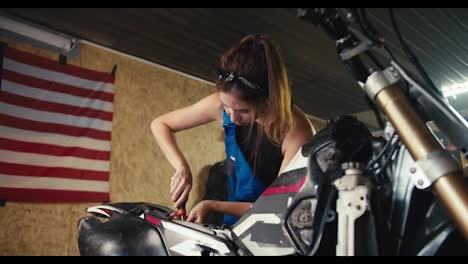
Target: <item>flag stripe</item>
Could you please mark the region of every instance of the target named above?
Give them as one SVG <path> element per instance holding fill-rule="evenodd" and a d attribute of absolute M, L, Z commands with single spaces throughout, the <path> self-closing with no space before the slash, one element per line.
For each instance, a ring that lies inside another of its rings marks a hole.
<path fill-rule="evenodd" d="M 48 190 L 32 189 L 10 188 L 0 188 L 0 198 L 3 199 L 8 198 L 9 201 L 26 202 L 34 201 L 37 202 L 83 202 L 110 201 L 109 193 L 97 192 L 70 191 L 68 190 Z"/>
<path fill-rule="evenodd" d="M 39 56 L 29 53 L 10 48 L 6 48 L 4 52 L 5 57 L 11 59 L 27 64 L 31 64 L 56 72 L 65 73 L 55 79 L 63 79 L 62 76 L 67 74 L 80 78 L 87 79 L 95 81 L 103 81 L 113 83 L 115 78 L 111 74 L 104 72 L 99 72 L 92 70 L 85 69 L 80 67 L 68 64 L 66 65 L 62 65 L 53 60 Z"/>
<path fill-rule="evenodd" d="M 48 144 L 52 144 L 65 147 L 71 147 L 80 146 L 80 147 L 93 150 L 108 151 L 110 150 L 110 142 L 106 140 L 99 140 L 86 137 L 75 137 L 63 135 L 48 133 L 41 132 L 37 132 L 29 130 L 18 129 L 10 127 L 0 125 L 0 136 L 9 139 L 27 142 Z"/>
<path fill-rule="evenodd" d="M 13 94 L 3 90 L 0 99 L 0 101 L 4 102 L 8 104 L 31 108 L 38 110 L 59 113 L 70 115 L 87 117 L 90 118 L 94 118 L 107 121 L 112 121 L 112 113 L 110 112 L 101 111 L 89 108 L 84 108 L 72 106 L 65 104 L 49 102 L 22 96 Z"/>
<path fill-rule="evenodd" d="M 49 177 L 60 178 L 83 179 L 92 180 L 96 180 L 105 181 L 109 180 L 109 172 L 104 172 L 79 169 L 74 169 L 59 167 L 49 167 L 28 165 L 4 162 L 0 162 L 0 174 L 23 176 Z"/>
<path fill-rule="evenodd" d="M 111 137 L 111 133 L 110 132 L 87 128 L 79 128 L 71 126 L 47 123 L 30 120 L 21 118 L 13 117 L 6 115 L 0 113 L 0 125 L 3 125 L 21 129 L 27 129 L 40 132 L 44 132 L 55 133 L 72 136 L 84 137 L 88 137 L 96 139 L 106 140 L 110 141 Z"/>
<path fill-rule="evenodd" d="M 4 52 L 7 47 L 7 43 L 3 42 L 0 41 L 0 92 L 1 94 L 2 82 L 4 71 L 3 66 Z"/>
<path fill-rule="evenodd" d="M 58 113 L 54 113 L 36 110 L 28 108 L 16 106 L 2 102 L 0 101 L 0 113 L 14 117 L 24 118 L 41 122 L 73 126 L 84 128 L 90 128 L 99 130 L 104 131 L 111 131 L 112 127 L 112 122 L 91 118 L 83 117 L 79 117 Z"/>
<path fill-rule="evenodd" d="M 48 81 L 52 81 L 64 84 L 81 87 L 82 88 L 97 91 L 102 91 L 110 93 L 113 93 L 113 85 L 102 82 L 93 81 L 79 78 L 69 75 L 58 72 L 51 71 L 22 63 L 17 61 L 6 58 L 4 58 L 4 69 L 5 69 Z"/>
<path fill-rule="evenodd" d="M 95 91 L 84 89 L 78 87 L 46 80 L 36 78 L 26 75 L 8 70 L 4 69 L 4 73 L 3 77 L 4 81 L 8 81 L 12 83 L 16 83 L 18 86 L 13 86 L 14 90 L 19 86 L 31 87 L 48 91 L 59 93 L 63 95 L 72 95 L 75 100 L 83 100 L 82 97 L 89 98 L 88 100 L 85 100 L 90 106 L 89 99 L 93 99 L 109 102 L 113 102 L 113 93 L 109 93 L 101 91 Z M 108 105 L 101 102 L 97 105 L 102 105 L 109 111 L 113 110 L 108 107 Z M 67 99 L 70 97 L 59 97 L 62 98 Z M 80 98 L 75 98 L 76 95 Z M 109 104 L 111 106 L 113 105 Z"/>
<path fill-rule="evenodd" d="M 4 162 L 21 164 L 30 165 L 34 165 L 41 166 L 45 164 L 55 164 L 62 167 L 70 168 L 91 170 L 102 171 L 109 171 L 109 161 L 93 160 L 75 157 L 61 157 L 39 154 L 35 154 L 27 153 L 5 150 L 0 149 L 0 161 Z"/>
<path fill-rule="evenodd" d="M 57 156 L 70 156 L 84 158 L 88 159 L 105 160 L 109 161 L 110 157 L 110 152 L 106 151 L 99 151 L 91 150 L 79 147 L 63 147 L 50 144 L 31 143 L 13 140 L 7 139 L 0 137 L 0 149 L 7 150 L 23 152 L 41 154 Z"/>
<path fill-rule="evenodd" d="M 113 85 L 108 85 L 104 82 L 93 81 L 79 78 L 69 75 L 58 72 L 51 71 L 26 64 L 6 58 L 3 58 L 3 68 L 11 71 L 18 72 L 37 78 L 49 81 L 58 82 L 91 90 L 96 91 L 102 91 L 110 93 L 113 93 L 114 91 Z"/>
<path fill-rule="evenodd" d="M 47 177 L 37 177 L 23 176 L 19 177 L 15 176 L 0 174 L 0 187 L 7 188 L 15 188 L 36 189 L 59 190 L 89 191 L 94 192 L 109 192 L 109 183 L 105 181 L 85 180 L 79 179 L 55 178 Z"/>

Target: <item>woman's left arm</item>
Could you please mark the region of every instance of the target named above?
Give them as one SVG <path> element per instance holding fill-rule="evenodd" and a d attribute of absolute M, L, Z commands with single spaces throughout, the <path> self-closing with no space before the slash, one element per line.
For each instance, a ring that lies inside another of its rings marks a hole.
<path fill-rule="evenodd" d="M 188 214 L 187 221 L 191 222 L 200 223 L 204 223 L 207 215 L 210 212 L 215 212 L 232 215 L 239 218 L 243 216 L 251 207 L 253 203 L 243 202 L 233 202 L 225 201 L 207 200 L 203 200 L 194 206 Z"/>

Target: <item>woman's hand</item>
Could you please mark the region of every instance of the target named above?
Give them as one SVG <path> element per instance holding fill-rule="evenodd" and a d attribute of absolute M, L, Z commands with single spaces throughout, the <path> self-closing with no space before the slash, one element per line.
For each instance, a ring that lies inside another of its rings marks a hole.
<path fill-rule="evenodd" d="M 187 221 L 192 222 L 199 223 L 204 223 L 206 218 L 206 216 L 211 210 L 210 203 L 212 202 L 209 200 L 204 200 L 195 205 L 190 212 L 187 218 Z"/>
<path fill-rule="evenodd" d="M 182 166 L 176 170 L 175 174 L 171 178 L 170 188 L 171 200 L 173 202 L 175 202 L 175 207 L 178 208 L 186 201 L 188 200 L 189 193 L 192 187 L 192 175 L 189 166 Z"/>

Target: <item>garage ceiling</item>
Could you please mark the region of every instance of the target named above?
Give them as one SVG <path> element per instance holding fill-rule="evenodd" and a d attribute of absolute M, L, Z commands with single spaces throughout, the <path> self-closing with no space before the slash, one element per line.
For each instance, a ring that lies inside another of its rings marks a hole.
<path fill-rule="evenodd" d="M 217 63 L 222 52 L 245 35 L 249 33 L 263 33 L 269 35 L 280 47 L 291 79 L 294 101 L 309 114 L 325 119 L 332 118 L 340 114 L 362 113 L 358 115 L 373 127 L 375 122 L 366 114 L 369 109 L 365 102 L 363 93 L 336 56 L 334 44 L 318 27 L 295 17 L 295 9 L 278 8 L 102 8 L 4 8 L 3 13 L 9 16 L 16 17 L 43 26 L 166 66 L 212 82 L 216 76 L 209 69 L 210 64 Z M 436 85 L 440 89 L 466 89 L 468 85 L 468 9 L 395 9 L 395 15 L 402 34 Z M 391 25 L 387 9 L 367 9 L 369 19 L 387 40 L 388 45 L 404 65 L 415 72 L 407 62 Z M 461 93 L 448 99 L 461 112 L 468 110 L 468 93 Z M 380 58 L 386 58 L 387 54 L 379 53 Z"/>

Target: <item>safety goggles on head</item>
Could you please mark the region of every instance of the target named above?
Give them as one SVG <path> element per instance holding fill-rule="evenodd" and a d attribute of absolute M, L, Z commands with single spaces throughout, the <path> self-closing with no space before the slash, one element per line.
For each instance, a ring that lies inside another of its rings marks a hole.
<path fill-rule="evenodd" d="M 246 87 L 251 89 L 256 92 L 260 93 L 264 93 L 265 91 L 258 85 L 246 79 L 245 77 L 239 76 L 232 72 L 229 73 L 223 70 L 218 67 L 211 65 L 212 70 L 218 75 L 218 79 L 225 82 L 233 82 L 240 83 Z"/>

